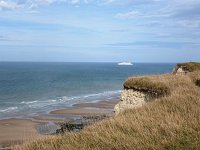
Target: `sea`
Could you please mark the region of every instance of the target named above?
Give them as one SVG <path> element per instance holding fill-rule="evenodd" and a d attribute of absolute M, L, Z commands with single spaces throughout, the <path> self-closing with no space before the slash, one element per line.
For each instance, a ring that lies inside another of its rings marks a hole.
<path fill-rule="evenodd" d="M 131 66 L 120 66 L 115 63 L 84 63 L 76 62 L 78 63 L 60 62 L 0 62 L 0 119 L 13 118 L 30 118 L 39 115 L 47 114 L 53 110 L 69 107 L 76 103 L 87 102 L 94 102 L 100 100 L 110 100 L 118 98 L 123 87 L 123 83 L 128 77 L 133 76 L 170 73 L 175 65 L 174 63 L 135 63 Z"/>

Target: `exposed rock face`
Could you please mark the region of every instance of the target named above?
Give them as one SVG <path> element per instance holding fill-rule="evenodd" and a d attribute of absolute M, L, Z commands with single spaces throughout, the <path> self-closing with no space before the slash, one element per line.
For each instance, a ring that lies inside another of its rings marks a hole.
<path fill-rule="evenodd" d="M 176 73 L 186 73 L 182 68 L 178 68 Z"/>
<path fill-rule="evenodd" d="M 135 108 L 136 107 L 140 107 L 144 104 L 150 101 L 170 94 L 170 90 L 169 86 L 165 83 L 165 80 L 160 79 L 160 82 L 157 78 L 157 76 L 149 76 L 143 77 L 129 77 L 125 82 L 123 85 L 124 87 L 124 89 L 121 94 L 120 100 L 122 100 L 114 107 L 115 114 L 118 114 L 122 112 L 127 109 Z"/>
<path fill-rule="evenodd" d="M 176 74 L 187 74 L 189 72 L 186 67 L 178 66 L 176 66 L 173 70 L 173 72 L 171 73 Z"/>
<path fill-rule="evenodd" d="M 116 115 L 120 113 L 121 111 L 122 113 L 125 109 L 129 109 L 142 106 L 144 104 L 149 100 L 153 98 L 149 95 L 150 94 L 144 92 L 138 91 L 131 89 L 124 89 L 121 94 L 120 100 L 122 100 L 115 106 L 114 110 Z"/>

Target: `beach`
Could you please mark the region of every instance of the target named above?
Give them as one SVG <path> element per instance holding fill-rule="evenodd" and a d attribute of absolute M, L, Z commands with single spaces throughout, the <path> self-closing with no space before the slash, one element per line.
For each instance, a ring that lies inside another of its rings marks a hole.
<path fill-rule="evenodd" d="M 30 121 L 32 120 L 22 119 L 7 119 L 5 120 L 0 120 L 0 148 L 2 147 L 6 147 L 12 145 L 21 143 L 25 141 L 36 139 L 41 137 L 43 136 L 39 134 L 36 129 L 35 126 L 39 125 L 41 123 Z"/>
<path fill-rule="evenodd" d="M 49 123 L 50 122 L 56 122 L 54 123 L 63 122 L 68 122 L 76 119 L 77 118 L 72 119 L 74 118 L 69 119 L 68 116 L 72 115 L 77 116 L 97 115 L 106 114 L 111 114 L 113 113 L 113 109 L 115 105 L 119 100 L 117 99 L 115 100 L 105 100 L 97 101 L 93 103 L 79 103 L 75 104 L 71 107 L 65 108 L 67 109 L 62 109 L 54 110 L 49 113 L 49 116 L 38 116 L 28 119 L 8 119 L 0 120 L 0 147 L 6 147 L 12 145 L 18 144 L 31 140 L 33 140 L 44 137 L 49 135 L 43 135 L 38 132 L 37 127 L 39 126 L 43 126 Z M 52 116 L 50 115 L 55 115 L 55 114 L 59 117 Z M 63 118 L 63 115 L 67 116 L 65 117 L 67 118 Z M 62 117 L 61 119 L 59 116 L 60 114 Z"/>

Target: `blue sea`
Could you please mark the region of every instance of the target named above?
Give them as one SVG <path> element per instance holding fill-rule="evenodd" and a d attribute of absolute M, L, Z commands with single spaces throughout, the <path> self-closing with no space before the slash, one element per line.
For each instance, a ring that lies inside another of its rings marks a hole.
<path fill-rule="evenodd" d="M 117 63 L 58 63 L 15 62 L 0 62 L 0 119 L 9 118 L 27 118 L 47 113 L 52 110 L 64 108 L 80 102 L 89 102 L 101 100 L 115 99 L 119 97 L 120 93 L 123 88 L 123 82 L 130 76 L 134 76 L 152 74 L 162 74 L 171 72 L 175 64 L 165 63 L 136 63 L 132 66 L 118 66 Z"/>

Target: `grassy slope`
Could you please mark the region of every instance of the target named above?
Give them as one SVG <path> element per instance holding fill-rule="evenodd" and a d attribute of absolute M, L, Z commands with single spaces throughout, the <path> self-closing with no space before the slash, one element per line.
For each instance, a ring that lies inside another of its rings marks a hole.
<path fill-rule="evenodd" d="M 165 149 L 199 149 L 200 145 L 200 88 L 194 84 L 193 79 L 200 75 L 199 71 L 194 73 L 190 73 L 186 76 L 182 75 L 172 75 L 150 76 L 151 80 L 161 81 L 170 87 L 171 92 L 170 95 L 160 98 L 141 107 L 136 109 L 128 110 L 121 114 L 113 118 L 97 123 L 86 128 L 80 133 L 67 133 L 63 136 L 53 136 L 49 138 L 37 141 L 31 143 L 27 143 L 22 146 L 16 147 L 16 149 L 25 150 L 41 150 L 45 149 L 52 150 L 71 150 L 75 149 L 86 150 L 111 149 L 115 150 L 128 149 L 158 149 L 156 150 Z"/>

